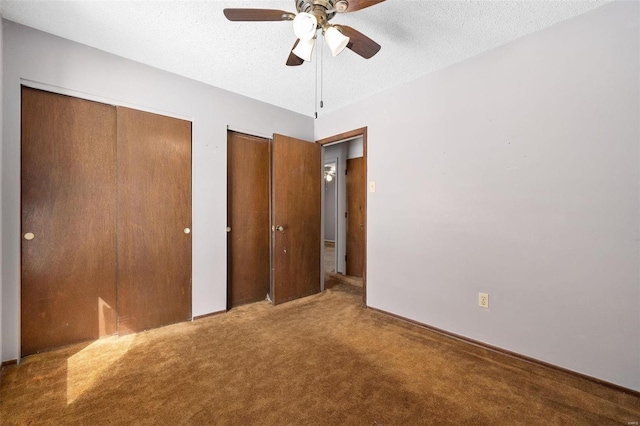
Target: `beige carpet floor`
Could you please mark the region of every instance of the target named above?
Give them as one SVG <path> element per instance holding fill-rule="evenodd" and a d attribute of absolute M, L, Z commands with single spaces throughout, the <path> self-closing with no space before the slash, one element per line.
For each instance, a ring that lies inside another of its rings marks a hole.
<path fill-rule="evenodd" d="M 326 292 L 275 307 L 264 301 L 236 308 L 225 314 L 127 336 L 107 338 L 28 357 L 18 366 L 4 367 L 0 381 L 0 424 L 5 425 L 77 424 L 210 425 L 627 425 L 640 420 L 640 398 L 585 380 L 466 344 L 363 308 L 360 288 L 330 280 Z"/>

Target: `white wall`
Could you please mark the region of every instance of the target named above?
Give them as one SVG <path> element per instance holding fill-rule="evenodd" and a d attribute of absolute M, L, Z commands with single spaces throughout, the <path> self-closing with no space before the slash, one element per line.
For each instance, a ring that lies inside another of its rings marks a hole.
<path fill-rule="evenodd" d="M 363 136 L 358 137 L 348 141 L 348 159 L 353 159 L 363 157 Z"/>
<path fill-rule="evenodd" d="M 640 217 L 639 6 L 637 2 L 615 2 L 456 65 L 319 118 L 316 122 L 316 140 L 368 125 L 368 176 L 376 182 L 376 192 L 368 194 L 367 305 L 623 386 L 640 391 L 640 331 L 639 236 Z M 490 309 L 477 307 L 478 292 L 490 293 Z"/>
<path fill-rule="evenodd" d="M 3 90 L 2 86 L 3 64 L 3 20 L 1 12 L 0 14 L 0 164 L 2 164 L 3 138 L 2 132 L 3 108 L 2 96 Z M 2 275 L 0 272 L 0 364 L 3 359 L 1 356 L 2 354 L 3 343 L 2 322 L 2 304 L 3 284 Z M 0 207 L 0 240 L 5 240 L 2 238 L 2 210 Z M 0 173 L 0 201 L 2 198 L 2 173 Z M 2 245 L 0 241 L 0 262 L 3 257 L 2 254 Z"/>
<path fill-rule="evenodd" d="M 346 262 L 344 257 L 346 253 L 346 224 L 345 213 L 347 208 L 346 197 L 346 180 L 344 179 L 348 150 L 348 143 L 339 143 L 323 147 L 324 162 L 330 161 L 334 158 L 337 163 L 335 185 L 337 192 L 337 205 L 336 220 L 334 223 L 334 229 L 336 230 L 337 238 L 335 246 L 336 265 L 336 272 L 346 274 Z"/>
<path fill-rule="evenodd" d="M 336 227 L 337 205 L 337 180 L 333 178 L 330 182 L 325 179 L 323 182 L 325 196 L 324 197 L 324 241 L 336 241 Z M 325 159 L 325 165 L 338 165 L 332 162 L 327 163 Z"/>
<path fill-rule="evenodd" d="M 227 125 L 239 130 L 267 136 L 274 132 L 313 141 L 313 119 L 121 58 L 4 20 L 3 115 L 2 184 L 2 360 L 16 359 L 19 355 L 20 204 L 20 82 L 58 92 L 192 120 L 192 146 L 193 316 L 224 310 L 226 306 L 226 137 Z"/>

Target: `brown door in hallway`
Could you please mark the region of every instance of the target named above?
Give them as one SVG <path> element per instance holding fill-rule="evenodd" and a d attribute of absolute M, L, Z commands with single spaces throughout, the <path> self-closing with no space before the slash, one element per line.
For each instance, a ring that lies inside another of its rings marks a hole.
<path fill-rule="evenodd" d="M 45 350 L 116 333 L 116 128 L 115 109 L 111 106 L 23 87 L 22 92 L 22 141 L 21 176 L 22 230 L 21 297 L 21 356 Z"/>
<path fill-rule="evenodd" d="M 228 283 L 227 302 L 228 308 L 265 299 L 270 290 L 270 237 L 271 233 L 269 205 L 269 140 L 230 131 L 227 137 L 227 186 L 228 232 L 227 236 L 228 270 Z"/>
<path fill-rule="evenodd" d="M 126 334 L 187 320 L 191 318 L 191 143 L 191 122 L 126 108 L 117 107 L 118 170 L 118 239 L 117 244 L 118 266 L 118 334 Z"/>
<path fill-rule="evenodd" d="M 272 209 L 274 230 L 273 235 L 273 278 L 272 299 L 275 304 L 289 301 L 316 293 L 320 291 L 321 207 L 321 149 L 320 145 L 280 135 L 274 135 L 272 156 L 273 164 Z"/>
<path fill-rule="evenodd" d="M 365 161 L 363 157 L 347 160 L 347 224 L 346 271 L 347 275 L 358 277 L 363 277 L 364 270 L 365 236 L 365 212 L 366 208 L 365 203 Z"/>

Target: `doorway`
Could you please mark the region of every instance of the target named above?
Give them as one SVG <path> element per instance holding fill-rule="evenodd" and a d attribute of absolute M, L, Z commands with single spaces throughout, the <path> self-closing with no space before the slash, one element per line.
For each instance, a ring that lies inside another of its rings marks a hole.
<path fill-rule="evenodd" d="M 339 283 L 362 287 L 363 291 L 363 299 L 366 303 L 366 135 L 366 127 L 318 141 L 317 143 L 323 146 L 323 160 L 324 172 L 323 176 L 324 200 L 323 212 L 324 232 L 324 263 L 325 289 Z"/>

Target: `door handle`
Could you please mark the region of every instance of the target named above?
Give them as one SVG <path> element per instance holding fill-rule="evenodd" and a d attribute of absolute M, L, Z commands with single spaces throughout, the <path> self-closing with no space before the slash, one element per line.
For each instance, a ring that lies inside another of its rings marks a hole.
<path fill-rule="evenodd" d="M 191 232 L 190 228 L 184 228 L 183 232 L 186 234 L 189 234 Z"/>
<path fill-rule="evenodd" d="M 35 237 L 34 233 L 28 232 L 24 234 L 24 239 L 29 241 L 34 239 Z"/>
<path fill-rule="evenodd" d="M 272 226 L 272 231 L 278 231 L 282 232 L 284 229 L 284 227 L 280 225 L 278 226 Z"/>

